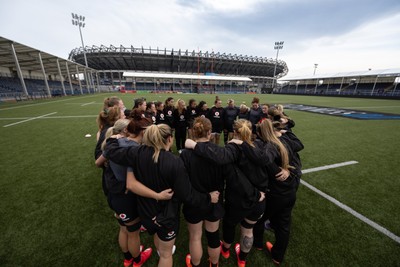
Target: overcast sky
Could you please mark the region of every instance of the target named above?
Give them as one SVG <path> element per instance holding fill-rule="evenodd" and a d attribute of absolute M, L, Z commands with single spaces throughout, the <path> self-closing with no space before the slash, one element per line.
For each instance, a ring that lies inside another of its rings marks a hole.
<path fill-rule="evenodd" d="M 126 46 L 159 48 L 210 51 L 243 55 L 275 58 L 274 41 L 284 41 L 284 46 L 278 57 L 287 63 L 289 70 L 289 76 L 310 75 L 314 70 L 314 64 L 318 63 L 317 74 L 348 71 L 362 71 L 370 68 L 375 69 L 400 68 L 400 0 L 394 0 L 239 0 L 116 0 L 112 1 L 96 0 L 37 0 L 33 1 L 19 0 L 0 0 L 0 36 L 4 37 L 63 58 L 67 58 L 71 50 L 81 45 L 78 27 L 71 24 L 71 12 L 86 16 L 86 25 L 83 31 L 85 45 Z"/>

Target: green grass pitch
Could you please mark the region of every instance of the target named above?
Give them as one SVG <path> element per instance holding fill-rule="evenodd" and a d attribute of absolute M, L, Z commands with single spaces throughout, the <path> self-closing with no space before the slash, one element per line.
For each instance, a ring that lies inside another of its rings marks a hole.
<path fill-rule="evenodd" d="M 0 266 L 122 266 L 122 258 L 117 241 L 118 224 L 114 219 L 101 189 L 101 171 L 95 167 L 93 153 L 96 142 L 95 137 L 97 129 L 95 119 L 102 106 L 103 99 L 113 94 L 96 94 L 30 102 L 0 103 L 0 162 L 1 166 L 0 185 Z M 306 147 L 300 154 L 305 169 L 354 160 L 359 164 L 302 175 L 304 180 L 400 237 L 400 174 L 399 170 L 400 154 L 400 120 L 357 120 L 290 110 L 285 111 L 297 122 L 294 131 Z M 383 234 L 301 185 L 298 192 L 296 205 L 293 212 L 291 238 L 283 266 L 400 266 L 400 245 Z M 396 100 L 387 100 L 279 95 L 258 95 L 262 103 L 286 104 L 291 103 L 336 107 L 400 114 L 400 102 Z M 174 257 L 174 266 L 184 266 L 184 258 L 188 250 L 188 238 L 186 224 L 182 221 L 180 233 L 176 241 L 177 251 Z M 121 97 L 129 109 L 135 97 L 146 97 L 148 101 L 163 100 L 172 95 L 160 94 L 138 93 L 134 95 L 114 93 Z M 264 252 L 251 251 L 246 266 L 273 266 L 269 257 Z M 211 107 L 216 95 L 174 94 L 174 98 L 205 100 Z M 224 106 L 228 98 L 233 98 L 237 105 L 245 101 L 249 106 L 253 95 L 221 95 Z M 237 266 L 232 256 L 229 260 L 221 258 L 220 266 Z M 158 258 L 155 252 L 144 266 L 155 266 Z M 152 239 L 144 232 L 141 241 L 147 246 L 152 244 Z M 273 241 L 273 234 L 265 232 L 266 238 Z M 89 132 L 92 138 L 84 138 Z"/>

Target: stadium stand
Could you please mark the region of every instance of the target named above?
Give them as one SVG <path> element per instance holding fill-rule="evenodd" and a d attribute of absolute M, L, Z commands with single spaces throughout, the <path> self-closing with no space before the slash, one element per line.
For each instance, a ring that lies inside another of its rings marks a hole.
<path fill-rule="evenodd" d="M 98 73 L 96 70 L 68 60 L 63 59 L 8 39 L 0 37 L 0 100 L 20 100 L 36 98 L 44 98 L 58 96 L 86 93 L 98 91 Z M 89 82 L 86 87 L 84 82 L 81 84 L 77 77 L 85 77 Z"/>
<path fill-rule="evenodd" d="M 84 50 L 80 48 L 73 49 L 69 55 L 69 60 L 62 59 L 41 51 L 4 38 L 0 36 L 0 100 L 9 99 L 18 100 L 93 93 L 102 91 L 119 90 L 126 92 L 135 92 L 139 90 L 154 92 L 211 93 L 265 93 L 319 95 L 377 97 L 400 97 L 400 88 L 397 88 L 400 81 L 400 69 L 392 69 L 330 74 L 326 75 L 295 77 L 285 77 L 289 71 L 285 61 L 268 58 L 199 51 L 141 48 L 118 46 L 99 46 L 85 47 L 88 63 L 88 67 L 84 65 Z M 279 79 L 279 83 L 274 83 L 275 78 Z"/>
<path fill-rule="evenodd" d="M 271 58 L 211 52 L 205 51 L 174 50 L 145 48 L 126 47 L 122 46 L 117 47 L 112 45 L 108 47 L 102 45 L 100 46 L 85 47 L 88 66 L 98 70 L 102 85 L 106 85 L 104 81 L 111 81 L 112 86 L 123 86 L 127 89 L 154 91 L 195 92 L 248 92 L 250 88 L 257 87 L 260 92 L 263 86 L 271 92 L 275 65 L 277 78 L 285 76 L 288 71 L 286 63 L 281 60 L 276 61 Z M 190 80 L 180 79 L 176 80 L 168 77 L 155 79 L 156 75 L 161 73 L 171 75 L 179 74 L 184 75 L 196 75 L 205 77 L 220 76 L 219 82 L 198 82 L 195 77 Z M 75 48 L 69 55 L 69 60 L 84 64 L 83 48 Z M 123 74 L 128 71 L 138 73 L 153 73 L 153 76 L 137 77 L 130 79 Z M 243 84 L 231 83 L 230 77 L 250 78 L 251 80 Z"/>
<path fill-rule="evenodd" d="M 330 74 L 312 76 L 286 77 L 279 80 L 281 86 L 276 93 L 285 94 L 318 95 L 370 97 L 387 98 L 400 98 L 400 86 L 397 85 L 400 83 L 400 69 L 384 69 L 382 70 L 372 70 L 357 72 Z"/>

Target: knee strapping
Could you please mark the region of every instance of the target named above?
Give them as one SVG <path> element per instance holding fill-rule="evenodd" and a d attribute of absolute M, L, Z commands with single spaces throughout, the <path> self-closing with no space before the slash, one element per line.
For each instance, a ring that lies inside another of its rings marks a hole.
<path fill-rule="evenodd" d="M 220 241 L 219 232 L 218 230 L 214 232 L 208 232 L 206 229 L 205 234 L 208 242 L 208 246 L 211 248 L 218 248 L 220 245 Z"/>
<path fill-rule="evenodd" d="M 241 221 L 241 226 L 247 229 L 252 229 L 254 226 L 254 224 L 252 224 L 248 223 L 245 219 Z"/>
<path fill-rule="evenodd" d="M 141 226 L 141 222 L 140 221 L 131 225 L 126 225 L 126 227 L 128 232 L 134 232 L 139 230 Z"/>

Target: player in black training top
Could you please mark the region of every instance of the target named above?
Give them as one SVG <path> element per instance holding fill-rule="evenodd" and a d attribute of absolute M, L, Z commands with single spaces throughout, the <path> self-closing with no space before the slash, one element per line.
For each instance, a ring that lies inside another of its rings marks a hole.
<path fill-rule="evenodd" d="M 220 250 L 219 223 L 224 214 L 223 201 L 222 195 L 220 195 L 219 202 L 211 206 L 195 207 L 187 203 L 183 207 L 183 213 L 188 224 L 189 236 L 189 243 L 190 253 L 186 258 L 186 266 L 190 266 L 195 267 L 200 265 L 202 254 L 202 244 L 201 242 L 203 223 L 205 227 L 205 234 L 207 239 L 209 259 L 212 267 L 218 266 Z M 195 154 L 192 150 L 184 149 L 180 156 L 183 160 L 191 181 L 192 185 L 197 191 L 207 193 L 215 190 L 222 193 L 224 189 L 224 167 L 212 163 L 208 160 Z M 194 120 L 193 127 L 193 137 L 196 142 L 210 143 L 211 129 L 211 123 L 208 118 L 199 117 Z"/>
<path fill-rule="evenodd" d="M 222 108 L 222 103 L 218 96 L 216 96 L 215 105 L 211 108 L 209 110 L 207 117 L 211 122 L 212 124 L 212 130 L 211 141 L 215 143 L 215 144 L 219 144 L 220 140 L 220 136 L 224 128 L 224 117 L 225 111 L 223 107 Z"/>
<path fill-rule="evenodd" d="M 224 108 L 225 112 L 224 121 L 224 142 L 225 144 L 230 140 L 233 138 L 233 125 L 235 120 L 236 120 L 239 113 L 239 108 L 235 106 L 234 100 L 229 98 L 228 102 L 228 106 Z"/>
<path fill-rule="evenodd" d="M 200 116 L 199 115 L 197 111 L 197 104 L 195 99 L 190 99 L 189 102 L 189 104 L 186 110 L 186 116 L 188 124 L 188 138 L 192 139 L 193 138 L 192 131 L 193 123 L 196 117 Z"/>
<path fill-rule="evenodd" d="M 242 147 L 248 147 L 248 150 L 252 150 L 254 146 L 251 140 L 252 135 L 250 122 L 246 120 L 236 120 L 234 126 L 234 132 L 236 137 L 242 140 L 240 146 L 230 142 L 223 148 L 213 144 L 197 143 L 194 147 L 192 139 L 186 142 L 186 148 L 193 148 L 196 155 L 204 157 L 218 164 L 226 164 L 225 171 L 231 171 L 231 173 L 226 175 L 225 204 L 225 209 L 226 213 L 223 220 L 223 242 L 221 248 L 221 253 L 223 257 L 228 258 L 230 254 L 229 249 L 234 240 L 236 224 L 241 223 L 241 231 L 240 244 L 235 244 L 235 251 L 237 255 L 239 266 L 245 266 L 247 256 L 252 246 L 253 240 L 253 233 L 252 229 L 256 222 L 260 219 L 264 212 L 265 208 L 265 194 L 268 185 L 267 166 L 262 166 L 249 159 L 246 151 Z M 252 156 L 257 155 L 253 151 Z"/>
<path fill-rule="evenodd" d="M 143 145 L 139 147 L 119 148 L 117 139 L 110 138 L 108 142 L 106 151 L 109 159 L 121 164 L 132 167 L 136 178 L 141 183 L 154 191 L 159 192 L 170 188 L 174 191 L 174 195 L 172 199 L 167 201 L 158 201 L 144 197 L 138 195 L 138 210 L 142 223 L 150 234 L 156 234 L 154 239 L 155 245 L 160 254 L 158 266 L 173 267 L 172 250 L 179 227 L 179 223 L 180 205 L 181 201 L 196 207 L 202 207 L 218 202 L 219 192 L 204 193 L 200 193 L 193 189 L 183 162 L 180 158 L 168 151 L 173 144 L 172 129 L 167 125 L 161 124 L 159 125 L 152 125 L 147 128 L 143 137 Z"/>
<path fill-rule="evenodd" d="M 297 152 L 303 149 L 304 147 L 300 140 L 291 132 L 274 128 L 272 122 L 268 119 L 261 121 L 257 128 L 257 134 L 260 139 L 255 143 L 264 151 L 265 157 L 263 162 L 273 162 L 282 169 L 289 170 L 288 174 L 281 177 L 277 177 L 273 174 L 269 175 L 268 194 L 266 195 L 267 203 L 265 212 L 262 220 L 259 220 L 254 228 L 254 237 L 255 235 L 254 245 L 258 248 L 262 248 L 263 244 L 264 220 L 269 219 L 275 234 L 276 240 L 274 244 L 266 242 L 267 250 L 271 253 L 272 259 L 275 264 L 280 264 L 283 260 L 289 241 L 290 228 L 291 222 L 291 213 L 296 200 L 296 192 L 299 185 L 301 173 L 301 163 L 299 158 Z M 268 171 L 275 172 L 270 167 Z"/>

